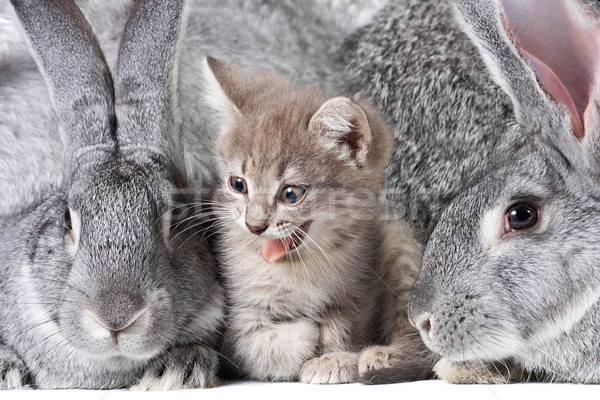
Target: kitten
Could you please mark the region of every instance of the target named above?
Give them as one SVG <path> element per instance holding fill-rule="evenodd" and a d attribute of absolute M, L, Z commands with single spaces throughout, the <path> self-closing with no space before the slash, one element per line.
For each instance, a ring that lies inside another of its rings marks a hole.
<path fill-rule="evenodd" d="M 230 310 L 223 351 L 241 374 L 254 379 L 279 381 L 296 380 L 313 383 L 341 383 L 355 381 L 360 365 L 361 371 L 388 366 L 390 362 L 409 353 L 411 340 L 420 340 L 408 323 L 406 315 L 407 294 L 416 276 L 421 252 L 408 227 L 398 221 L 383 222 L 377 215 L 377 195 L 382 179 L 382 169 L 389 159 L 392 143 L 391 134 L 378 113 L 366 106 L 344 97 L 329 98 L 318 91 L 296 88 L 279 76 L 262 72 L 249 77 L 222 61 L 208 58 L 206 62 L 207 99 L 220 114 L 221 128 L 216 140 L 217 174 L 212 202 L 220 235 L 218 249 Z M 393 346 L 367 349 L 361 357 L 359 351 L 371 344 L 389 344 Z"/>

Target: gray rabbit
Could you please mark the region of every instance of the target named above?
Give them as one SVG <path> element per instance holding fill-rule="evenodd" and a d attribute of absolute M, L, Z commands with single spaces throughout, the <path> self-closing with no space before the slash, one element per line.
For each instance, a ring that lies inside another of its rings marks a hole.
<path fill-rule="evenodd" d="M 410 296 L 409 315 L 428 347 L 443 357 L 434 368 L 441 378 L 462 383 L 494 383 L 531 378 L 555 381 L 599 382 L 598 297 L 597 267 L 600 262 L 600 248 L 593 238 L 600 222 L 598 161 L 600 63 L 600 7 L 593 1 L 456 0 L 457 14 L 450 3 L 397 0 L 376 16 L 374 23 L 359 31 L 346 42 L 344 58 L 353 77 L 352 89 L 381 105 L 395 125 L 396 161 L 390 164 L 389 202 L 408 205 L 397 212 L 411 218 L 427 243 L 419 278 Z M 390 382 L 402 376 L 402 370 L 391 368 L 364 378 Z"/>
<path fill-rule="evenodd" d="M 600 136 L 600 26 L 600 11 L 597 4 L 574 1 L 533 2 L 497 1 L 461 1 L 456 3 L 466 31 L 478 47 L 493 77 L 512 99 L 517 122 L 516 131 L 526 142 L 489 166 L 445 211 L 428 244 L 420 276 L 412 294 L 410 315 L 428 346 L 444 358 L 435 366 L 439 377 L 458 382 L 499 382 L 530 377 L 542 380 L 593 383 L 600 383 L 600 369 L 597 362 L 600 352 L 598 315 L 600 248 L 596 236 L 600 222 L 600 188 L 598 140 Z"/>
<path fill-rule="evenodd" d="M 140 389 L 172 389 L 213 386 L 216 382 L 218 332 L 223 322 L 223 293 L 215 278 L 214 262 L 194 223 L 186 224 L 177 220 L 178 205 L 191 201 L 186 197 L 181 132 L 181 117 L 178 108 L 178 47 L 184 27 L 184 1 L 138 2 L 134 8 L 124 30 L 114 74 L 112 74 L 89 24 L 74 2 L 67 0 L 40 1 L 16 0 L 12 2 L 48 88 L 58 127 L 54 132 L 63 141 L 63 180 L 26 209 L 0 218 L 0 388 L 19 388 L 28 383 L 38 388 L 120 388 L 135 385 Z"/>

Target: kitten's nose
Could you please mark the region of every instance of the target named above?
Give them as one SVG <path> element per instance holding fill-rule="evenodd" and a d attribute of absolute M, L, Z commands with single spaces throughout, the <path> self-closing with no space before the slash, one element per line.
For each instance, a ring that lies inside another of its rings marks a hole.
<path fill-rule="evenodd" d="M 246 225 L 251 232 L 257 235 L 259 235 L 266 231 L 268 227 L 268 225 L 262 226 L 259 227 L 250 225 L 246 222 Z"/>

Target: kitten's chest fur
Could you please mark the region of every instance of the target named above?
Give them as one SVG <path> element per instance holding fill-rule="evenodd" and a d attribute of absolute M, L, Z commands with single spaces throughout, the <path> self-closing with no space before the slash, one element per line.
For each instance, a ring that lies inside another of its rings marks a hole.
<path fill-rule="evenodd" d="M 374 251 L 357 235 L 340 249 L 323 248 L 327 255 L 311 259 L 307 255 L 311 250 L 304 248 L 299 249 L 300 255 L 294 254 L 284 260 L 270 264 L 264 261 L 259 252 L 253 251 L 242 246 L 234 246 L 232 238 L 223 240 L 228 252 L 224 257 L 224 268 L 225 284 L 228 290 L 230 303 L 236 308 L 249 307 L 266 314 L 275 321 L 307 317 L 319 322 L 328 308 L 360 304 L 359 297 L 368 290 L 371 283 L 364 279 L 364 267 Z M 361 250 L 352 252 L 350 248 Z"/>

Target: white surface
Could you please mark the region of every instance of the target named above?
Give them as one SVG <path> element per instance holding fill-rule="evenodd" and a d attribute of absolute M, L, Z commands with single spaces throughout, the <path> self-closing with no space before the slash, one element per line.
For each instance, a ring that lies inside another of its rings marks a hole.
<path fill-rule="evenodd" d="M 439 381 L 424 381 L 419 382 L 389 385 L 371 386 L 358 384 L 338 385 L 310 385 L 298 383 L 273 383 L 239 382 L 226 384 L 212 389 L 165 392 L 152 392 L 146 393 L 122 391 L 85 391 L 81 390 L 59 391 L 10 391 L 0 392 L 0 400 L 25 399 L 52 399 L 69 400 L 90 399 L 94 400 L 133 399 L 172 399 L 183 400 L 192 399 L 196 400 L 215 399 L 240 399 L 315 400 L 319 399 L 338 400 L 358 399 L 369 400 L 410 400 L 424 400 L 428 399 L 441 400 L 455 399 L 460 400 L 515 400 L 519 399 L 536 400 L 560 399 L 564 400 L 579 399 L 600 399 L 600 385 L 550 384 L 540 384 L 536 383 L 501 385 L 454 385 Z"/>

